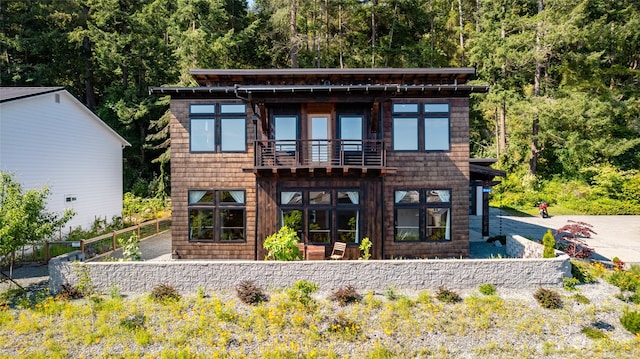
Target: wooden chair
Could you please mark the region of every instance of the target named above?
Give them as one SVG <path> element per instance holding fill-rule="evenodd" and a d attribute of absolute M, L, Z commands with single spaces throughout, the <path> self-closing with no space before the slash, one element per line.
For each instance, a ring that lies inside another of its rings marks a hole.
<path fill-rule="evenodd" d="M 346 249 L 346 243 L 342 242 L 335 242 L 333 248 L 332 253 L 330 257 L 331 259 L 336 260 L 343 259 Z"/>

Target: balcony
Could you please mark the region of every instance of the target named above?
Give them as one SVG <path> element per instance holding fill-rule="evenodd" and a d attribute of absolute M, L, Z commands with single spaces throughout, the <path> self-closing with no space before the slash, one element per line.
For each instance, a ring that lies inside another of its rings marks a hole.
<path fill-rule="evenodd" d="M 383 140 L 361 140 L 331 139 L 329 140 L 256 140 L 255 145 L 255 156 L 254 167 L 250 170 L 259 175 L 330 175 L 335 174 L 350 175 L 382 175 L 389 173 L 391 169 L 386 167 L 386 154 Z"/>

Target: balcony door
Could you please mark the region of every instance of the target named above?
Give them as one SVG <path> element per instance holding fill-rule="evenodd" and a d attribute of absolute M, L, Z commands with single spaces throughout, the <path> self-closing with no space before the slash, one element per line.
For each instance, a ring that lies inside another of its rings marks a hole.
<path fill-rule="evenodd" d="M 331 153 L 330 139 L 332 138 L 331 127 L 331 114 L 308 114 L 309 124 L 309 132 L 308 136 L 309 140 L 309 150 L 311 155 L 310 158 L 312 163 L 317 164 L 330 163 Z"/>

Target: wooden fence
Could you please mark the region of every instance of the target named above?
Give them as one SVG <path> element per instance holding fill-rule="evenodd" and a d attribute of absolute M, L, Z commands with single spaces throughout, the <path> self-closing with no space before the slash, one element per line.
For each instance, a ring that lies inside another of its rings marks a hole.
<path fill-rule="evenodd" d="M 98 255 L 113 251 L 121 247 L 119 240 L 127 238 L 135 234 L 141 240 L 167 230 L 171 227 L 171 217 L 165 217 L 144 222 L 133 226 L 108 233 L 93 238 L 76 241 L 68 241 L 46 242 L 44 247 L 45 263 L 48 263 L 51 257 L 51 250 L 53 246 L 62 246 L 76 248 L 83 252 L 86 258 L 91 258 Z"/>

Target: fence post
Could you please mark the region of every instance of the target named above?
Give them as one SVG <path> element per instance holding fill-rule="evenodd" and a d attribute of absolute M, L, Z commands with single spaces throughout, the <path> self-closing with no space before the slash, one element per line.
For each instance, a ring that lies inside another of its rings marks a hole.
<path fill-rule="evenodd" d="M 156 216 L 156 234 L 160 233 L 159 232 L 159 220 Z"/>
<path fill-rule="evenodd" d="M 45 256 L 45 264 L 47 264 L 48 263 L 50 258 L 49 251 L 49 241 L 45 242 L 44 254 Z"/>
<path fill-rule="evenodd" d="M 114 230 L 112 237 L 112 249 L 115 250 L 117 249 L 116 233 Z"/>
<path fill-rule="evenodd" d="M 85 254 L 85 243 L 84 239 L 81 239 L 80 242 L 80 249 L 83 255 Z"/>
<path fill-rule="evenodd" d="M 141 238 L 141 227 L 139 223 L 137 226 L 137 236 L 140 241 Z"/>

